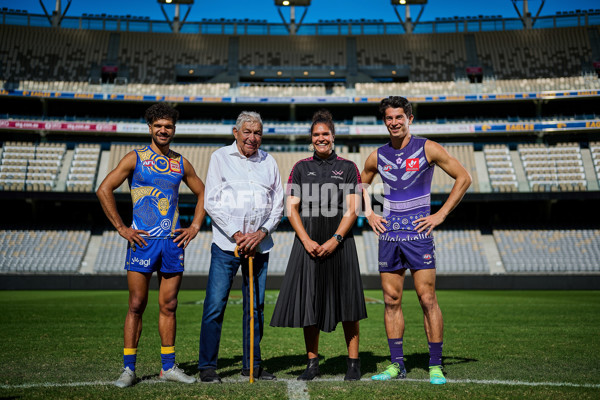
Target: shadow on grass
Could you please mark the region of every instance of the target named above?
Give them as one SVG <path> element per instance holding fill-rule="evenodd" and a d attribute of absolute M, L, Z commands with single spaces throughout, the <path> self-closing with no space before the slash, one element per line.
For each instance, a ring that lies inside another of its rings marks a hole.
<path fill-rule="evenodd" d="M 306 354 L 299 354 L 297 355 L 290 355 L 274 357 L 264 361 L 264 367 L 269 371 L 273 373 L 284 371 L 292 375 L 297 376 L 301 374 L 305 370 L 307 362 L 307 358 Z M 340 355 L 333 357 L 325 357 L 320 354 L 319 368 L 321 375 L 336 375 L 345 374 L 347 368 L 346 355 Z M 359 356 L 361 360 L 361 373 L 375 372 L 378 363 L 389 357 L 376 355 L 371 352 L 360 352 Z"/>
<path fill-rule="evenodd" d="M 263 360 L 263 367 L 270 372 L 276 375 L 283 371 L 293 376 L 298 376 L 304 371 L 307 362 L 307 358 L 306 354 L 297 354 L 274 357 L 267 360 Z M 319 367 L 321 375 L 345 375 L 347 367 L 346 355 L 340 355 L 327 358 L 321 355 L 319 358 Z M 361 362 L 361 374 L 364 375 L 374 374 L 378 372 L 377 368 L 378 364 L 390 359 L 388 355 L 376 355 L 371 352 L 360 352 L 359 355 Z M 240 365 L 242 360 L 242 356 L 237 356 L 226 358 L 219 358 L 218 363 L 218 373 L 222 378 L 239 375 L 241 371 L 237 369 L 228 368 L 235 365 Z M 428 370 L 429 353 L 414 353 L 405 356 L 405 365 L 408 373 L 416 369 Z M 477 359 L 458 357 L 443 357 L 443 365 L 447 366 L 474 362 L 478 362 Z M 187 374 L 193 376 L 198 374 L 198 366 L 196 362 L 186 362 L 178 365 Z M 139 380 L 157 379 L 159 374 L 150 374 L 139 378 Z"/>
<path fill-rule="evenodd" d="M 405 355 L 405 365 L 407 372 L 409 372 L 414 369 L 428 370 L 429 362 L 429 353 L 414 353 L 412 354 Z M 443 356 L 442 361 L 442 365 L 447 366 L 468 363 L 474 362 L 478 362 L 477 359 L 458 357 L 449 357 Z"/>
<path fill-rule="evenodd" d="M 218 358 L 217 368 L 217 372 L 221 378 L 237 375 L 241 374 L 241 369 L 230 369 L 228 368 L 234 365 L 241 365 L 242 361 L 242 355 L 226 358 Z M 186 374 L 191 375 L 195 375 L 199 373 L 198 367 L 198 363 L 194 361 L 181 363 L 180 362 L 179 366 Z"/>

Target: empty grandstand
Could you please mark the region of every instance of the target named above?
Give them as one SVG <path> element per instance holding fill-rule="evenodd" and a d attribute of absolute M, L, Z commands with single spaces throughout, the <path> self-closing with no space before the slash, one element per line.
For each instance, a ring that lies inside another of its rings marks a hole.
<path fill-rule="evenodd" d="M 522 20 L 501 18 L 449 19 L 421 23 L 408 35 L 402 24 L 377 21 L 329 21 L 301 26 L 296 35 L 287 34 L 284 26 L 260 21 L 191 21 L 176 35 L 164 22 L 101 16 L 65 17 L 61 27 L 51 27 L 39 16 L 0 10 L 0 205 L 9 211 L 0 227 L 0 274 L 6 276 L 41 275 L 110 277 L 123 274 L 125 243 L 105 219 L 93 192 L 126 153 L 149 143 L 148 128 L 141 116 L 151 102 L 170 101 L 181 112 L 172 149 L 187 158 L 204 181 L 212 151 L 232 142 L 231 129 L 240 110 L 257 110 L 264 118 L 263 148 L 275 157 L 284 184 L 295 162 L 312 155 L 307 149 L 310 115 L 319 108 L 329 108 L 336 119 L 336 152 L 362 169 L 368 156 L 389 137 L 376 108 L 381 98 L 390 95 L 406 95 L 415 107 L 411 133 L 441 142 L 470 172 L 474 182 L 460 205 L 435 232 L 438 273 L 443 279 L 461 277 L 511 283 L 524 276 L 585 276 L 600 274 L 600 244 L 595 207 L 600 195 L 600 10 L 581 10 L 575 14 L 540 17 L 532 29 L 523 29 Z M 208 217 L 203 229 L 186 250 L 186 274 L 203 278 L 208 274 L 211 236 Z M 377 238 L 361 215 L 354 229 L 363 277 L 377 276 Z M 270 256 L 269 274 L 275 277 L 284 275 L 294 234 L 285 218 L 274 237 L 276 244 Z M 437 167 L 432 182 L 433 211 L 446 201 L 454 180 Z M 180 211 L 184 224 L 189 222 L 196 202 L 188 187 L 181 184 Z M 127 182 L 115 192 L 118 205 L 126 216 L 131 203 Z M 384 189 L 378 176 L 369 190 L 376 206 Z"/>

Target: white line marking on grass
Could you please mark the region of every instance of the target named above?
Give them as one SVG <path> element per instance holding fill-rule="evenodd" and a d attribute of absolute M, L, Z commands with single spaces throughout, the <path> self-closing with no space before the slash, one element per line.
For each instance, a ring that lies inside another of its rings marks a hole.
<path fill-rule="evenodd" d="M 564 382 L 535 382 L 500 380 L 485 380 L 463 379 L 448 379 L 447 384 L 470 384 L 493 385 L 526 386 L 576 387 L 587 388 L 600 388 L 600 384 L 592 384 Z M 50 382 L 28 383 L 17 385 L 12 385 L 0 384 L 0 389 L 22 389 L 52 387 L 54 388 L 63 387 L 106 386 L 110 386 L 114 385 L 114 381 L 91 381 L 89 382 L 77 382 L 55 383 Z M 309 399 L 306 382 L 298 381 L 292 378 L 283 378 L 274 382 L 285 382 L 287 385 L 288 395 L 290 399 Z M 321 378 L 315 379 L 315 382 L 344 382 L 341 376 L 338 378 Z M 419 379 L 405 378 L 407 379 L 394 380 L 394 382 L 410 382 L 429 383 L 428 379 Z M 158 379 L 144 379 L 137 384 L 146 384 L 167 383 Z M 237 379 L 223 379 L 223 383 L 248 383 L 246 379 L 241 380 Z M 369 378 L 362 378 L 361 382 L 373 382 L 374 385 L 379 384 L 373 381 Z M 203 383 L 198 382 L 198 384 L 203 385 Z M 263 381 L 264 385 L 268 383 Z"/>
<path fill-rule="evenodd" d="M 310 399 L 306 382 L 302 381 L 294 380 L 287 380 L 287 389 L 288 399 L 293 400 L 306 400 Z"/>
<path fill-rule="evenodd" d="M 447 381 L 450 383 L 467 383 L 490 385 L 498 385 L 521 386 L 551 386 L 558 387 L 562 386 L 567 387 L 600 388 L 600 384 L 581 384 L 566 382 L 527 382 L 519 381 L 497 380 L 483 380 L 461 379 L 451 379 Z"/>

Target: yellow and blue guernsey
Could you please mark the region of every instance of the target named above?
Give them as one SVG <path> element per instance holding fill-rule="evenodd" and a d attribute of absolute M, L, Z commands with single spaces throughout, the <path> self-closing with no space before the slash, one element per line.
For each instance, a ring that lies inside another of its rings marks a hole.
<path fill-rule="evenodd" d="M 149 145 L 143 148 L 135 150 L 137 157 L 136 166 L 133 173 L 129 178 L 129 182 L 133 204 L 133 229 L 147 231 L 150 235 L 145 237 L 147 245 L 142 247 L 128 244 L 125 269 L 145 273 L 151 273 L 157 270 L 166 273 L 175 273 L 182 272 L 184 268 L 184 250 L 171 240 L 164 240 L 175 237 L 174 231 L 180 228 L 178 205 L 178 196 L 180 183 L 183 177 L 183 159 L 181 155 L 171 150 L 167 156 L 155 153 Z"/>
<path fill-rule="evenodd" d="M 154 238 L 172 237 L 174 230 L 180 228 L 178 205 L 179 186 L 184 174 L 182 155 L 170 150 L 167 156 L 155 153 L 149 145 L 141 149 L 134 150 L 137 156 L 136 168 L 129 180 L 133 205 L 133 219 L 132 228 L 146 231 Z"/>

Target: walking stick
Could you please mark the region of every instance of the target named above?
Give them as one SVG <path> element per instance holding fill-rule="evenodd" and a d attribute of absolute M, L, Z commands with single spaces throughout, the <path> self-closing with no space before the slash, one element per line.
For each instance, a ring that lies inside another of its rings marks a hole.
<path fill-rule="evenodd" d="M 249 357 L 250 361 L 249 378 L 249 383 L 254 383 L 254 378 L 253 374 L 254 370 L 253 364 L 254 366 L 254 298 L 253 275 L 253 261 L 254 257 L 250 255 L 249 260 L 249 291 L 250 311 L 249 309 L 250 317 L 249 321 L 250 335 L 250 352 Z M 236 257 L 240 257 L 237 245 L 234 253 Z"/>

